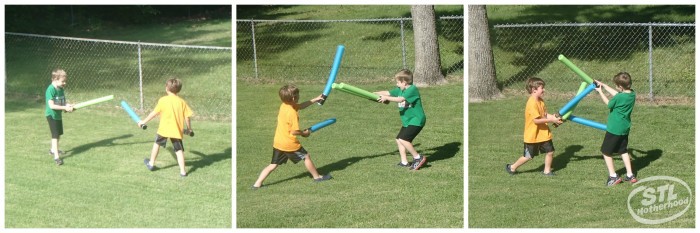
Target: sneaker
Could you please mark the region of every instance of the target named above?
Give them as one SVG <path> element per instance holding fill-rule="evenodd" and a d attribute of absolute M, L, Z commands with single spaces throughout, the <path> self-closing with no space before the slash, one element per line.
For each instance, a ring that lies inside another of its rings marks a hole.
<path fill-rule="evenodd" d="M 543 173 L 545 172 L 541 173 L 545 176 L 556 176 L 554 172 L 550 171 L 550 173 Z"/>
<path fill-rule="evenodd" d="M 619 177 L 609 177 L 607 181 L 607 186 L 612 186 L 616 185 L 622 181 L 623 180 Z"/>
<path fill-rule="evenodd" d="M 507 164 L 505 168 L 506 172 L 510 174 L 510 175 L 514 175 L 515 173 L 515 172 L 511 170 L 511 164 Z"/>
<path fill-rule="evenodd" d="M 637 178 L 633 175 L 628 177 L 626 174 L 623 179 L 626 182 L 635 183 L 637 182 Z"/>
<path fill-rule="evenodd" d="M 424 165 L 424 164 L 427 160 L 428 159 L 424 156 L 419 157 L 421 158 L 415 159 L 413 160 L 415 161 L 411 165 L 409 169 L 412 170 L 417 170 Z"/>
<path fill-rule="evenodd" d="M 314 179 L 314 182 L 320 182 L 332 179 L 332 176 L 329 174 L 331 173 L 324 175 L 322 177 Z"/>
<path fill-rule="evenodd" d="M 264 188 L 268 188 L 267 187 L 266 185 L 262 185 L 259 187 L 257 187 L 253 185 L 251 186 L 251 190 L 256 190 Z"/>
<path fill-rule="evenodd" d="M 410 167 L 411 165 L 411 163 L 404 164 L 400 162 L 397 164 L 397 166 L 402 167 Z"/>
<path fill-rule="evenodd" d="M 60 158 L 56 158 L 55 160 L 54 158 L 55 163 L 60 166 L 61 164 L 62 166 L 63 162 Z"/>
<path fill-rule="evenodd" d="M 149 171 L 153 171 L 153 166 L 149 165 L 150 159 L 144 159 L 144 163 L 145 165 Z"/>
<path fill-rule="evenodd" d="M 181 172 L 180 177 L 183 178 L 187 177 L 187 174 L 182 174 Z"/>

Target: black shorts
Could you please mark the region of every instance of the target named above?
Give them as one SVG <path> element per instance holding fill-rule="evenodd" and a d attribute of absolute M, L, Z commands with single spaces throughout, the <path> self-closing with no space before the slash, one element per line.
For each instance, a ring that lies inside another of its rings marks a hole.
<path fill-rule="evenodd" d="M 523 156 L 528 158 L 532 158 L 536 156 L 540 153 L 547 153 L 555 151 L 552 140 L 548 140 L 548 141 L 536 143 L 524 143 L 524 147 Z"/>
<path fill-rule="evenodd" d="M 628 135 L 616 135 L 609 132 L 606 132 L 603 143 L 601 147 L 601 152 L 605 155 L 609 156 L 615 153 L 623 154 L 628 152 Z"/>
<path fill-rule="evenodd" d="M 58 139 L 61 137 L 59 136 L 63 134 L 63 127 L 62 120 L 56 120 L 54 119 L 50 116 L 46 116 L 50 129 L 52 137 L 52 139 Z"/>
<path fill-rule="evenodd" d="M 400 128 L 400 131 L 396 137 L 396 139 L 401 139 L 405 141 L 412 142 L 415 137 L 419 134 L 423 127 L 411 125 L 408 125 L 410 126 Z"/>
<path fill-rule="evenodd" d="M 183 143 L 181 139 L 171 138 L 170 139 L 172 144 L 175 152 L 182 150 L 184 151 L 184 147 Z M 162 137 L 162 136 L 157 134 L 156 138 L 155 143 L 164 148 L 166 147 L 166 142 L 168 138 L 166 137 Z"/>
<path fill-rule="evenodd" d="M 302 147 L 296 151 L 292 151 L 290 152 L 286 151 L 282 151 L 275 148 L 273 148 L 273 154 L 271 162 L 271 164 L 275 164 L 280 165 L 284 164 L 289 160 L 290 160 L 295 164 L 302 160 L 304 160 L 308 154 L 308 152 Z"/>

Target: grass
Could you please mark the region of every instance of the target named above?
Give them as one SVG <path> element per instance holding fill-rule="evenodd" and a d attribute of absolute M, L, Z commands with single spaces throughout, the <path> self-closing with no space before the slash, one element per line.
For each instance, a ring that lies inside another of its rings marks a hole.
<path fill-rule="evenodd" d="M 154 171 L 148 171 L 142 161 L 149 156 L 158 122 L 157 118 L 149 124 L 149 129 L 144 131 L 135 126 L 126 113 L 117 113 L 89 107 L 70 113 L 64 113 L 64 134 L 60 141 L 60 149 L 64 151 L 64 165 L 58 167 L 47 152 L 50 146 L 50 133 L 43 113 L 44 103 L 9 98 L 5 100 L 5 227 L 10 228 L 231 228 L 231 126 L 229 122 L 204 121 L 192 121 L 197 136 L 184 138 L 186 163 L 189 176 L 183 179 L 179 177 L 179 170 L 170 142 L 167 149 L 161 149 Z M 118 102 L 110 101 L 100 105 L 110 108 L 119 108 Z"/>
<path fill-rule="evenodd" d="M 399 21 L 385 22 L 334 22 L 330 23 L 308 22 L 258 22 L 254 24 L 255 39 L 251 32 L 252 28 L 249 21 L 237 22 L 236 38 L 237 42 L 237 78 L 254 79 L 266 81 L 316 82 L 323 79 L 319 79 L 319 74 L 327 74 L 337 45 L 343 44 L 346 48 L 339 77 L 357 82 L 377 79 L 404 67 L 403 60 L 401 25 Z M 296 19 L 300 20 L 315 19 L 368 19 L 410 17 L 410 6 L 334 6 L 277 6 L 271 7 L 255 6 L 239 8 L 238 19 Z M 463 78 L 463 37 L 464 19 L 459 19 L 437 21 L 443 72 L 447 76 Z M 412 70 L 414 58 L 412 24 L 408 20 L 404 25 L 404 40 L 406 47 L 406 66 Z M 436 6 L 436 15 L 442 16 L 464 15 L 463 5 Z M 256 47 L 254 52 L 252 46 L 254 38 Z"/>
<path fill-rule="evenodd" d="M 526 99 L 525 95 L 482 103 L 470 103 L 468 107 L 469 120 L 468 201 L 468 227 L 473 228 L 640 228 L 695 228 L 695 211 L 694 207 L 674 221 L 657 225 L 643 225 L 634 220 L 628 211 L 626 205 L 627 197 L 635 187 L 626 182 L 612 188 L 604 186 L 607 174 L 599 149 L 605 132 L 569 122 L 553 130 L 553 141 L 556 150 L 553 165 L 557 177 L 545 177 L 540 174 L 543 168 L 543 155 L 538 156 L 518 169 L 518 173 L 512 177 L 504 171 L 505 164 L 514 162 L 522 153 L 522 113 Z M 678 178 L 688 183 L 691 189 L 695 190 L 695 141 L 694 106 L 660 106 L 637 103 L 632 116 L 633 121 L 629 147 L 632 153 L 632 166 L 639 179 L 664 175 Z M 574 115 L 605 123 L 607 111 L 601 100 L 596 96 L 584 98 L 574 111 Z M 558 100 L 546 101 L 550 113 L 563 106 L 567 102 Z M 615 165 L 618 174 L 623 174 L 624 167 L 620 158 L 615 156 Z"/>
<path fill-rule="evenodd" d="M 300 139 L 302 144 L 309 152 L 320 174 L 330 173 L 335 177 L 328 182 L 314 183 L 303 165 L 290 163 L 280 166 L 263 183 L 269 187 L 258 190 L 250 190 L 262 169 L 269 164 L 277 114 L 280 102 L 277 92 L 282 84 L 260 84 L 237 81 L 236 189 L 237 193 L 236 226 L 240 228 L 460 228 L 464 226 L 463 211 L 463 155 L 463 83 L 457 82 L 447 85 L 420 89 L 425 110 L 428 118 L 426 126 L 414 142 L 418 151 L 429 159 L 427 165 L 414 172 L 396 166 L 399 160 L 394 138 L 400 126 L 400 120 L 395 106 L 375 103 L 340 92 L 332 92 L 323 106 L 314 105 L 300 112 L 300 126 L 307 127 L 331 117 L 337 118 L 337 122 L 314 133 L 309 137 Z M 299 84 L 302 101 L 315 97 L 323 88 L 322 84 Z M 386 90 L 394 85 L 388 82 L 382 83 L 355 85 L 366 90 Z M 269 216 L 276 216 L 275 221 L 269 221 Z"/>

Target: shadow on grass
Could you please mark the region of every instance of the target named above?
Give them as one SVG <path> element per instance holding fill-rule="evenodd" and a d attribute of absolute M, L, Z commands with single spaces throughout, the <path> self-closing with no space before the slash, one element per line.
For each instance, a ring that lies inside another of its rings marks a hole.
<path fill-rule="evenodd" d="M 633 173 L 639 176 L 639 171 L 640 171 L 650 165 L 654 161 L 659 159 L 663 155 L 663 151 L 659 149 L 654 149 L 647 151 L 638 150 L 638 149 L 629 148 L 628 151 L 630 155 L 631 159 Z M 624 166 L 616 171 L 617 174 L 626 174 L 626 170 Z M 641 157 L 634 155 L 637 153 L 645 154 L 645 156 Z"/>
<path fill-rule="evenodd" d="M 425 168 L 430 167 L 429 163 L 454 157 L 460 149 L 461 142 L 451 142 L 442 146 L 421 150 L 421 153 L 428 157 L 428 164 L 424 165 L 422 169 Z M 352 157 L 340 160 L 336 162 L 319 167 L 317 169 L 320 174 L 325 174 L 343 170 L 356 163 L 363 160 L 376 158 L 389 155 L 398 155 L 399 151 L 395 149 L 395 151 L 373 155 Z M 273 185 L 296 179 L 307 177 L 310 177 L 310 173 L 306 171 L 298 175 L 285 179 L 265 184 L 266 186 Z M 416 147 L 420 147 L 420 143 L 413 146 Z"/>
<path fill-rule="evenodd" d="M 116 143 L 113 141 L 128 138 L 134 136 L 131 134 L 126 134 L 120 136 L 109 138 L 94 142 L 78 146 L 64 152 L 67 154 L 63 159 L 69 158 L 85 152 L 96 147 L 101 147 L 121 145 L 137 144 L 141 144 L 144 142 L 121 143 Z"/>
<path fill-rule="evenodd" d="M 552 166 L 551 171 L 554 172 L 561 170 L 567 167 L 568 164 L 574 156 L 576 152 L 579 152 L 584 147 L 580 145 L 571 145 L 566 148 L 564 152 L 554 156 L 552 162 Z M 522 172 L 524 173 L 539 172 L 543 172 L 544 168 L 544 163 L 537 168 L 525 171 Z M 539 154 L 541 155 L 537 157 L 543 157 L 544 160 L 544 154 Z"/>
<path fill-rule="evenodd" d="M 226 160 L 230 160 L 232 157 L 232 149 L 233 148 L 229 147 L 221 153 L 208 155 L 198 151 L 191 151 L 190 153 L 198 156 L 202 159 L 192 162 L 188 162 L 191 166 L 190 170 L 188 171 L 188 175 L 194 172 L 200 168 L 204 168 L 213 164 L 219 162 Z"/>

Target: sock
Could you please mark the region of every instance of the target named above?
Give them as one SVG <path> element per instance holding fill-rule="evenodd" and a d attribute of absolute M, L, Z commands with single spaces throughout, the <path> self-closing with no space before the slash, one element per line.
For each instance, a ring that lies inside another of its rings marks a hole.
<path fill-rule="evenodd" d="M 415 157 L 414 156 L 414 160 L 419 160 L 423 157 L 420 155 L 419 154 L 417 158 Z"/>
<path fill-rule="evenodd" d="M 617 178 L 617 174 L 613 174 L 615 175 L 610 175 L 610 177 L 615 178 Z"/>

